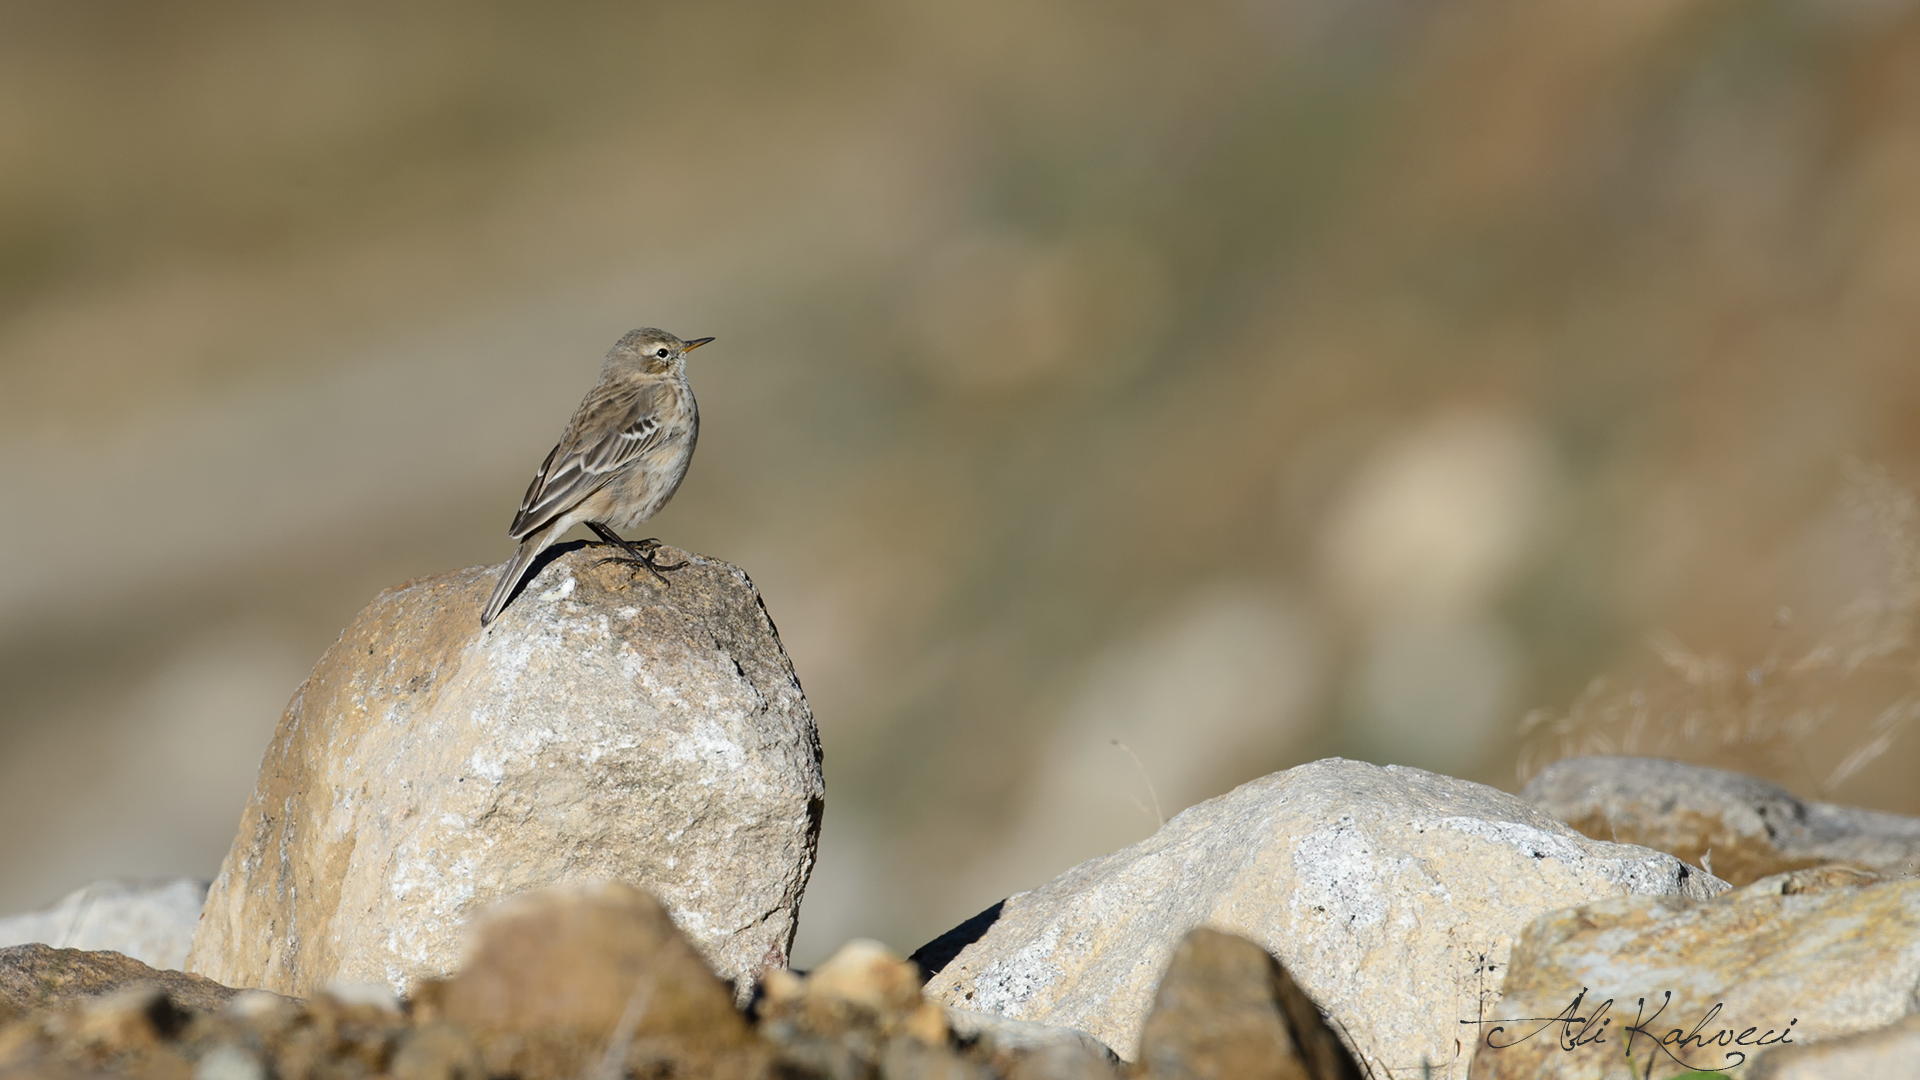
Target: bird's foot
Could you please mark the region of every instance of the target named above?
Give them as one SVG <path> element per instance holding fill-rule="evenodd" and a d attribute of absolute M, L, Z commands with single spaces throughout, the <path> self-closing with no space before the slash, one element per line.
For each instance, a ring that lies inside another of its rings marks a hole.
<path fill-rule="evenodd" d="M 658 539 L 649 539 L 637 542 L 622 542 L 608 544 L 621 550 L 623 554 L 606 557 L 596 561 L 595 566 L 611 563 L 642 567 L 664 585 L 669 583 L 663 572 L 681 569 L 686 566 L 686 562 L 663 564 L 657 561 L 654 554 L 661 545 Z"/>
<path fill-rule="evenodd" d="M 643 567 L 663 584 L 669 584 L 662 570 L 677 569 L 677 566 L 661 566 L 650 559 L 640 558 L 631 558 L 624 556 L 610 556 L 596 561 L 595 567 L 611 563 L 623 565 Z"/>
<path fill-rule="evenodd" d="M 664 585 L 669 583 L 662 572 L 683 568 L 687 564 L 683 562 L 664 566 L 654 558 L 655 552 L 662 546 L 659 538 L 649 538 L 635 542 L 626 540 L 610 529 L 598 523 L 589 522 L 588 527 L 605 542 L 624 554 L 596 561 L 596 566 L 610 562 L 642 566 Z"/>

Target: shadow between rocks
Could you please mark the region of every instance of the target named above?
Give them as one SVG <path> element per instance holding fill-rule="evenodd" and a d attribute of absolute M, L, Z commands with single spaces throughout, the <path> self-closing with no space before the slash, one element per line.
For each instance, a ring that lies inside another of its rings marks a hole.
<path fill-rule="evenodd" d="M 982 938 L 998 920 L 1005 903 L 1003 899 L 925 944 L 911 954 L 908 959 L 918 968 L 922 985 L 939 972 L 969 945 Z"/>

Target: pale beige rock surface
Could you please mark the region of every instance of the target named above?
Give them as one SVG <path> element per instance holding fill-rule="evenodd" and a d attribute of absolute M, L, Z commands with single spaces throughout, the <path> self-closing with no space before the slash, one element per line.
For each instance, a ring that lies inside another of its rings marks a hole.
<path fill-rule="evenodd" d="M 1758 1067 L 1752 1056 L 1790 1045 L 1806 1045 L 1883 1027 L 1915 1012 L 1920 997 L 1920 880 L 1879 881 L 1845 869 L 1813 869 L 1776 875 L 1704 902 L 1682 897 L 1618 897 L 1548 914 L 1529 926 L 1515 950 L 1505 998 L 1489 1009 L 1488 1018 L 1581 1017 L 1578 1023 L 1509 1022 L 1483 1040 L 1474 1057 L 1474 1075 L 1492 1080 L 1590 1080 L 1628 1076 L 1626 1029 L 1631 1028 L 1637 1075 L 1672 1076 L 1692 1068 Z"/>
<path fill-rule="evenodd" d="M 405 584 L 376 598 L 328 651 L 286 709 L 196 934 L 187 967 L 225 983 L 303 996 L 337 979 L 395 987 L 453 970 L 468 918 L 496 900 L 544 885 L 597 880 L 627 881 L 655 893 L 716 970 L 747 988 L 763 969 L 785 964 L 798 903 L 813 862 L 823 800 L 820 744 L 806 700 L 753 584 L 735 567 L 666 547 L 662 562 L 687 561 L 665 584 L 618 564 L 597 565 L 607 549 L 594 546 L 564 552 L 536 575 L 494 624 L 483 631 L 477 618 L 498 568 L 471 568 Z"/>
<path fill-rule="evenodd" d="M 1125 1055 L 1134 1054 L 1156 982 L 1184 933 L 1203 924 L 1245 936 L 1275 955 L 1375 1071 L 1420 1076 L 1424 1058 L 1439 1076 L 1463 1075 L 1472 1034 L 1458 1022 L 1497 1002 L 1513 938 L 1540 914 L 1602 897 L 1635 894 L 1708 896 L 1726 885 L 1660 852 L 1590 840 L 1530 804 L 1497 789 L 1413 769 L 1330 759 L 1265 777 L 1183 812 L 1148 840 L 1074 868 L 1043 886 L 1007 899 L 991 926 L 933 975 L 926 992 L 945 1004 L 1082 1029 Z"/>
<path fill-rule="evenodd" d="M 1764 1052 L 1749 1074 L 1752 1080 L 1913 1080 L 1920 1077 L 1920 1014 L 1915 1014 L 1884 1028 L 1810 1045 L 1783 1047 Z"/>
<path fill-rule="evenodd" d="M 1589 836 L 1654 847 L 1698 866 L 1709 861 L 1711 873 L 1740 886 L 1777 873 L 1832 863 L 1849 864 L 1887 876 L 1920 874 L 1920 819 L 1847 806 L 1799 800 L 1784 788 L 1753 776 L 1661 759 L 1593 755 L 1556 762 L 1534 777 L 1519 794 Z"/>
<path fill-rule="evenodd" d="M 0 919 L 0 947 L 36 942 L 63 949 L 112 950 L 159 969 L 180 969 L 184 963 L 208 889 L 206 880 L 178 879 L 152 882 L 111 880 L 96 882 L 80 888 L 46 909 Z"/>

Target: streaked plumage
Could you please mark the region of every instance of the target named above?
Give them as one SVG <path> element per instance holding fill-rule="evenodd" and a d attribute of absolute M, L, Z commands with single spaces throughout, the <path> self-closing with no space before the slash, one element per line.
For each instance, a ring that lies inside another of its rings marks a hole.
<path fill-rule="evenodd" d="M 604 539 L 619 543 L 631 557 L 655 570 L 649 559 L 619 539 L 619 531 L 633 528 L 653 516 L 671 499 L 686 473 L 698 436 L 698 409 L 685 373 L 685 354 L 712 339 L 684 341 L 662 330 L 645 328 L 629 332 L 609 351 L 596 386 L 589 392 L 531 482 L 508 534 L 521 543 L 503 571 L 481 619 L 485 626 L 505 608 L 526 569 L 543 550 L 575 524 L 587 524 Z"/>

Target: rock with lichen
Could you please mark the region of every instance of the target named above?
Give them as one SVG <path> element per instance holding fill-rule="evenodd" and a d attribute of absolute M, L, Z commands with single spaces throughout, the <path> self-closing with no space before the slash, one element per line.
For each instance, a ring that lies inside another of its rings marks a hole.
<path fill-rule="evenodd" d="M 478 621 L 498 568 L 472 568 L 411 582 L 377 596 L 324 655 L 286 709 L 198 926 L 187 968 L 225 983 L 304 997 L 337 980 L 405 986 L 454 970 L 467 921 L 495 901 L 541 886 L 602 879 L 630 882 L 657 895 L 698 950 L 744 996 L 765 969 L 785 966 L 802 891 L 812 867 L 824 798 L 820 743 L 806 699 L 757 591 L 743 571 L 691 553 L 662 548 L 662 562 L 686 564 L 660 579 L 604 560 L 598 546 L 559 550 L 490 627 Z"/>

